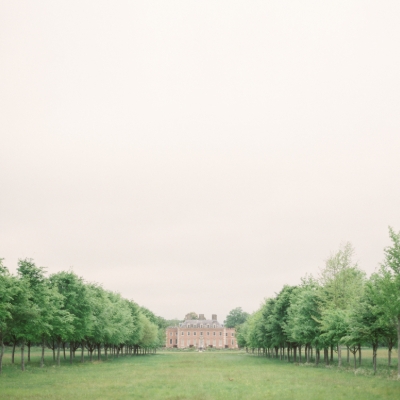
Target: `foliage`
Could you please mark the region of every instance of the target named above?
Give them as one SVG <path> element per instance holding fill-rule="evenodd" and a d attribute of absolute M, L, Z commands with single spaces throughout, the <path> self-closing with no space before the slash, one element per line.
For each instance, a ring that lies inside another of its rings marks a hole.
<path fill-rule="evenodd" d="M 242 324 L 246 321 L 249 316 L 249 314 L 243 311 L 241 307 L 237 307 L 229 312 L 224 323 L 226 327 L 230 328 L 234 328 Z"/>
<path fill-rule="evenodd" d="M 105 290 L 99 285 L 86 282 L 71 271 L 63 271 L 46 277 L 44 268 L 36 266 L 32 259 L 18 260 L 17 276 L 11 275 L 0 259 L 0 373 L 2 364 L 3 342 L 13 345 L 13 361 L 15 345 L 21 345 L 21 369 L 25 369 L 24 354 L 25 343 L 30 350 L 32 343 L 41 344 L 42 348 L 41 366 L 43 366 L 45 347 L 46 343 L 53 351 L 53 359 L 57 350 L 57 364 L 60 365 L 61 347 L 69 346 L 71 363 L 76 349 L 81 348 L 81 361 L 84 361 L 84 349 L 88 349 L 91 359 L 95 348 L 99 353 L 102 348 L 116 350 L 117 356 L 124 348 L 136 353 L 141 349 L 153 349 L 164 345 L 167 322 L 164 318 L 157 316 L 146 308 L 138 306 L 135 302 L 122 298 L 120 294 Z"/>

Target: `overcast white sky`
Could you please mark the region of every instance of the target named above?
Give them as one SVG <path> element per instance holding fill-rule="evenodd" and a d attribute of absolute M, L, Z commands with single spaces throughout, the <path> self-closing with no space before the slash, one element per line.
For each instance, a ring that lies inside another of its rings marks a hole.
<path fill-rule="evenodd" d="M 71 268 L 79 275 L 134 300 L 166 318 L 183 317 L 186 312 L 217 313 L 221 321 L 233 307 L 241 306 L 248 312 L 254 311 L 263 299 L 279 291 L 284 284 L 297 284 L 306 273 L 317 274 L 325 259 L 345 240 L 354 244 L 360 266 L 371 274 L 383 258 L 383 248 L 389 244 L 388 225 L 400 231 L 400 1 L 389 1 L 82 1 L 0 1 L 0 256 L 14 273 L 18 258 L 30 257 L 51 273 Z"/>

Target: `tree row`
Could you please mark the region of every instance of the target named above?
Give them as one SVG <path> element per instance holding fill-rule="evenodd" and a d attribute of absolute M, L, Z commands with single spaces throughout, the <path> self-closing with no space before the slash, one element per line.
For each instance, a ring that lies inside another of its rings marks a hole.
<path fill-rule="evenodd" d="M 361 346 L 371 346 L 373 353 L 373 367 L 375 373 L 377 366 L 377 352 L 378 346 L 388 347 L 388 363 L 390 367 L 392 349 L 400 341 L 400 234 L 389 228 L 391 245 L 384 250 L 384 260 L 379 269 L 367 279 L 366 275 L 353 260 L 354 251 L 350 243 L 343 244 L 340 249 L 327 260 L 325 266 L 316 278 L 308 276 L 302 280 L 299 286 L 285 286 L 275 297 L 266 299 L 258 311 L 251 315 L 238 329 L 237 339 L 239 346 L 254 350 L 267 356 L 298 362 L 330 363 L 333 359 L 333 353 L 337 352 L 338 366 L 342 365 L 342 347 L 347 351 L 347 362 L 351 353 L 354 360 L 354 367 L 361 363 Z M 400 378 L 400 352 L 398 352 L 398 375 Z"/>
<path fill-rule="evenodd" d="M 120 294 L 103 289 L 100 285 L 86 282 L 71 271 L 56 273 L 46 278 L 44 268 L 36 266 L 31 259 L 19 260 L 18 264 L 17 275 L 11 275 L 0 258 L 0 374 L 5 345 L 12 346 L 12 363 L 14 363 L 16 345 L 21 347 L 21 369 L 25 370 L 25 349 L 27 348 L 29 362 L 31 345 L 39 345 L 41 349 L 40 367 L 44 365 L 46 347 L 52 349 L 53 359 L 60 366 L 60 352 L 68 348 L 70 363 L 76 357 L 80 357 L 80 361 L 84 362 L 86 349 L 91 361 L 95 351 L 99 360 L 103 351 L 106 358 L 111 353 L 118 357 L 121 353 L 130 354 L 146 353 L 164 344 L 164 330 L 166 323 L 164 319 L 155 315 L 149 310 L 130 300 L 124 299 Z"/>

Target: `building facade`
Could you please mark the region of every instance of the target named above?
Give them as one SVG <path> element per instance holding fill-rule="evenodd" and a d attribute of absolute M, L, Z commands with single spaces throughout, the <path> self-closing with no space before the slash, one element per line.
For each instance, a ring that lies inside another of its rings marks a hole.
<path fill-rule="evenodd" d="M 223 348 L 227 348 L 234 349 L 238 348 L 236 337 L 236 333 L 234 328 L 227 328 L 217 320 L 217 315 L 213 314 L 211 319 L 206 319 L 202 313 L 197 320 L 190 319 L 186 316 L 185 321 L 179 324 L 179 326 L 169 327 L 166 330 L 166 348 L 187 348 L 194 347 L 200 349 L 204 349 L 209 347 L 222 349 Z"/>

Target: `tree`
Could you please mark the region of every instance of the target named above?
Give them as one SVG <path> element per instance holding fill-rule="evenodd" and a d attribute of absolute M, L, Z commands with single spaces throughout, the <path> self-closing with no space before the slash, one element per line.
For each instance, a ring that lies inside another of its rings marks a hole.
<path fill-rule="evenodd" d="M 186 314 L 185 319 L 186 320 L 197 320 L 198 318 L 198 314 L 194 312 L 190 312 Z"/>
<path fill-rule="evenodd" d="M 338 251 L 332 254 L 327 260 L 324 268 L 321 272 L 319 279 L 320 288 L 319 292 L 320 304 L 320 315 L 328 320 L 324 323 L 321 321 L 326 329 L 330 323 L 334 323 L 339 330 L 335 335 L 332 330 L 333 326 L 329 326 L 329 334 L 322 332 L 321 338 L 324 342 L 324 356 L 326 364 L 329 364 L 328 349 L 330 346 L 331 354 L 331 361 L 333 358 L 333 350 L 336 346 L 339 353 L 341 350 L 337 339 L 344 322 L 337 319 L 344 317 L 345 313 L 337 313 L 336 310 L 345 310 L 349 311 L 359 300 L 362 296 L 365 282 L 365 274 L 353 260 L 354 254 L 354 249 L 350 242 L 346 242 L 341 245 Z M 360 343 L 357 345 L 354 344 L 350 350 L 356 352 L 360 347 Z"/>
<path fill-rule="evenodd" d="M 392 245 L 385 248 L 384 251 L 385 257 L 378 274 L 375 278 L 375 284 L 374 299 L 377 303 L 385 317 L 392 325 L 397 327 L 398 347 L 400 343 L 400 282 L 400 232 L 396 232 L 389 226 L 389 236 L 392 242 Z M 398 379 L 400 379 L 400 349 L 398 352 Z"/>
<path fill-rule="evenodd" d="M 320 298 L 323 304 L 324 308 L 347 309 L 361 297 L 366 274 L 358 268 L 357 264 L 353 261 L 354 249 L 350 242 L 343 243 L 339 250 L 330 256 L 326 262 L 325 267 L 321 272 L 319 279 L 321 287 L 320 294 Z"/>
<path fill-rule="evenodd" d="M 290 341 L 304 345 L 305 345 L 306 360 L 309 362 L 309 355 L 311 346 L 315 345 L 318 350 L 321 345 L 321 329 L 320 322 L 321 316 L 319 312 L 318 301 L 318 292 L 319 288 L 317 284 L 313 283 L 312 285 L 305 285 L 300 287 L 293 293 L 288 311 L 288 316 L 285 330 Z"/>
<path fill-rule="evenodd" d="M 237 307 L 229 312 L 224 323 L 227 328 L 235 328 L 245 322 L 249 316 L 249 314 L 248 313 L 243 311 L 241 307 Z"/>
<path fill-rule="evenodd" d="M 56 316 L 53 322 L 53 328 L 52 335 L 57 347 L 57 364 L 60 365 L 60 346 L 62 341 L 65 340 L 71 344 L 80 343 L 82 349 L 81 358 L 82 363 L 84 360 L 84 342 L 85 338 L 90 332 L 92 320 L 92 313 L 88 289 L 82 279 L 72 272 L 68 271 L 51 275 L 49 279 L 52 285 L 57 288 L 59 292 L 63 297 L 61 308 L 62 313 Z M 70 362 L 72 362 L 73 353 L 71 349 L 70 354 Z"/>
<path fill-rule="evenodd" d="M 4 351 L 4 337 L 8 331 L 10 321 L 12 317 L 12 303 L 13 297 L 15 290 L 15 283 L 13 277 L 9 273 L 8 269 L 3 265 L 3 259 L 0 259 L 0 375 L 2 371 L 2 363 Z"/>

